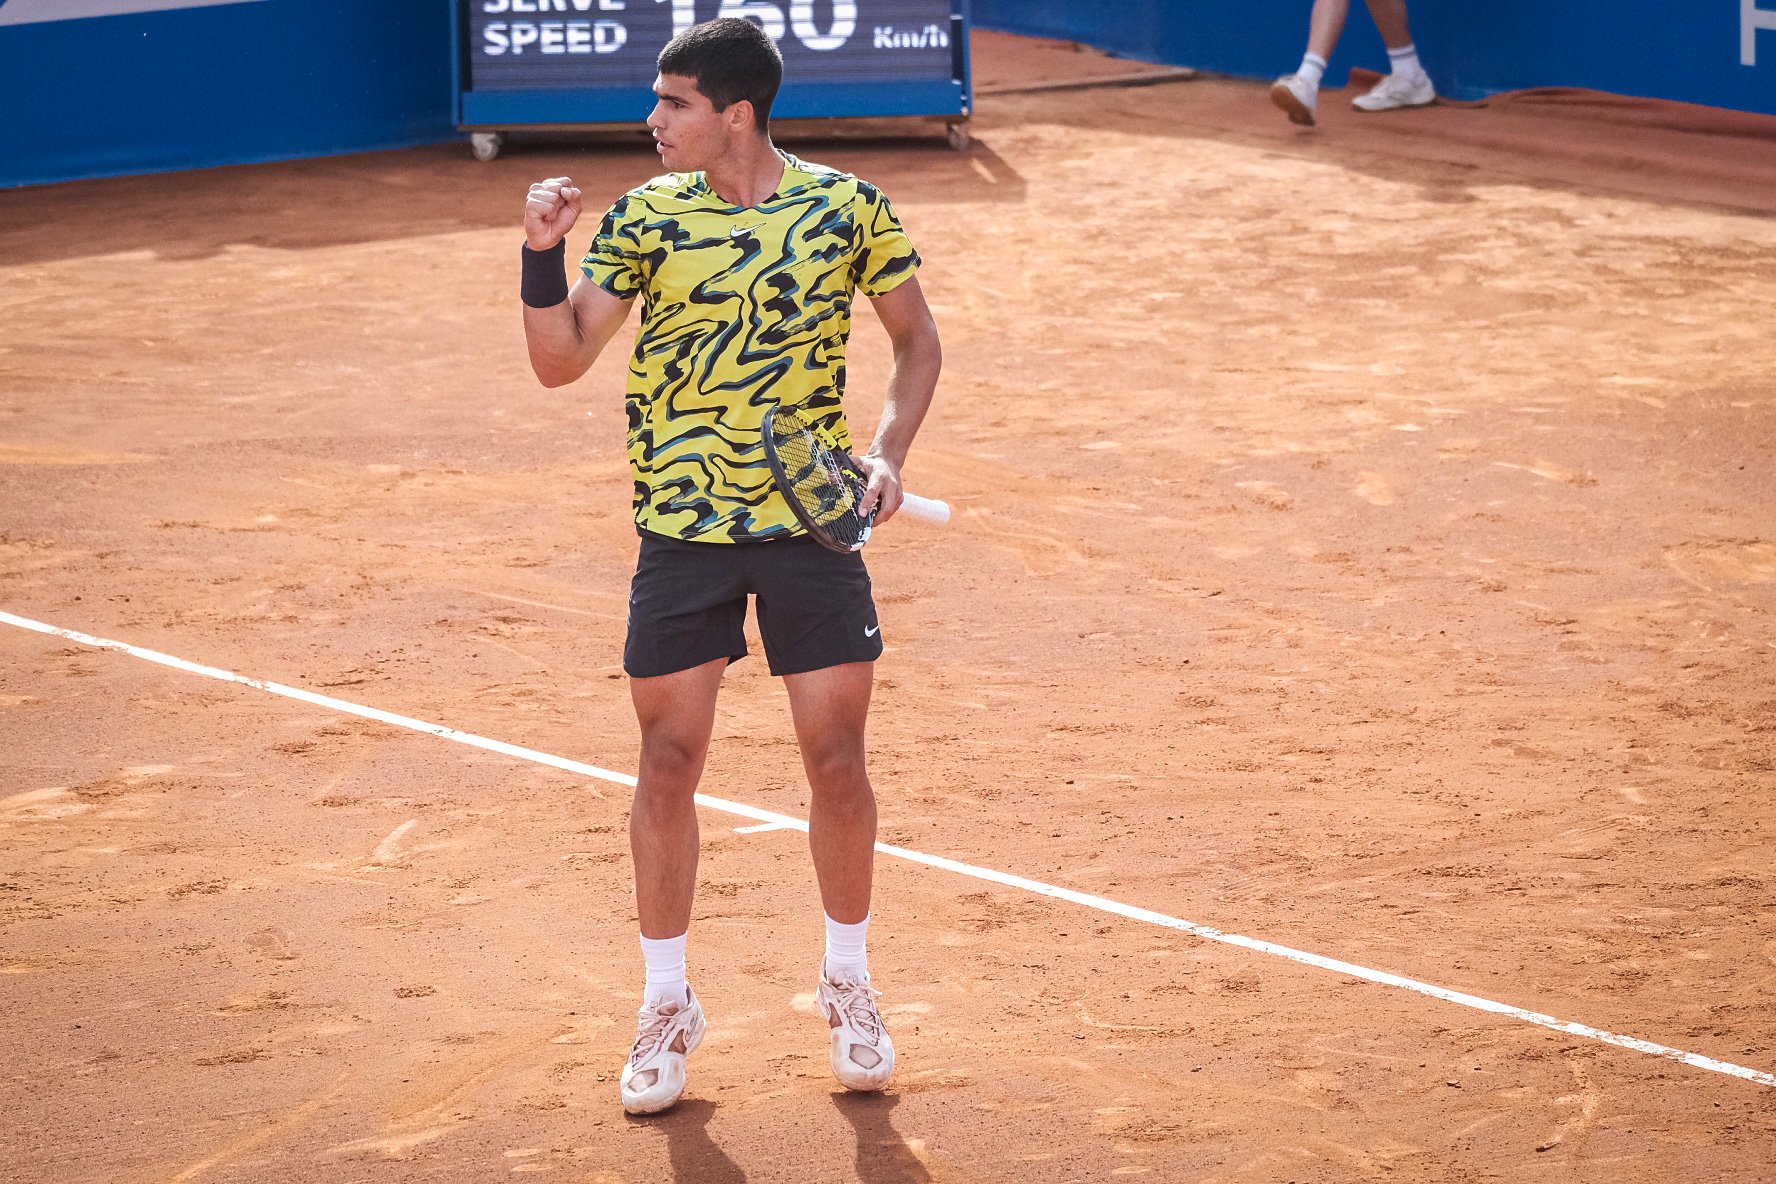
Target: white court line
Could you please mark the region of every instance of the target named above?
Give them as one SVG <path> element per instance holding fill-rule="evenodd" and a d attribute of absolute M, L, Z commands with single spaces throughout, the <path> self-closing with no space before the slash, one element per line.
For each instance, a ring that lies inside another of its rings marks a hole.
<path fill-rule="evenodd" d="M 880 842 L 875 849 L 885 855 L 1189 934 L 1203 939 L 1274 956 L 1378 984 L 1390 986 L 1565 1033 L 1776 1088 L 1776 1075 L 1536 1012 L 1278 944 L 1220 930 L 1107 898 Z M 251 678 L 120 642 L 98 638 L 0 611 L 0 622 L 98 648 L 119 651 L 155 663 L 218 680 L 237 683 L 290 698 L 634 788 L 633 776 L 277 683 Z M 744 830 L 808 829 L 806 821 L 700 793 L 694 798 L 700 806 L 751 819 L 766 826 Z"/>

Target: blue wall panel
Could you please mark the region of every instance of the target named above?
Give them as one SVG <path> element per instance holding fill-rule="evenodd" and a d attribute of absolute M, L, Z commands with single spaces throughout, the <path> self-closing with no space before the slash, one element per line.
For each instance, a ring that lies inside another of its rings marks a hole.
<path fill-rule="evenodd" d="M 1552 86 L 1570 86 L 1776 114 L 1776 0 L 1700 0 L 1682 5 L 1665 0 L 1486 0 L 1427 0 L 1409 5 L 1415 40 L 1441 94 L 1468 100 L 1507 90 Z M 1311 0 L 1127 0 L 1114 4 L 1083 5 L 1074 0 L 973 0 L 977 26 L 1081 41 L 1130 58 L 1189 66 L 1266 79 L 1295 68 L 1304 49 Z M 1353 0 L 1351 22 L 1328 77 L 1339 84 L 1352 64 L 1385 71 L 1386 53 L 1361 0 Z M 1755 65 L 1742 61 L 1742 34 L 1750 26 Z"/>
<path fill-rule="evenodd" d="M 0 186 L 378 149 L 451 139 L 454 132 L 449 0 L 0 0 Z M 1533 86 L 1575 86 L 1776 114 L 1776 0 L 1568 0 L 1554 5 L 1543 0 L 1421 0 L 1411 8 L 1415 34 L 1441 92 L 1460 99 Z M 1089 42 L 1124 56 L 1266 78 L 1294 67 L 1305 39 L 1309 0 L 1135 0 L 1089 5 L 1073 0 L 973 0 L 975 21 L 983 26 Z M 1334 82 L 1352 65 L 1385 68 L 1384 50 L 1360 0 L 1355 0 L 1350 28 L 1332 64 Z M 114 13 L 131 8 L 160 10 L 44 20 L 67 12 Z M 1741 60 L 1748 39 L 1756 64 Z"/>
<path fill-rule="evenodd" d="M 26 0 L 0 0 L 0 186 L 399 147 L 453 138 L 449 0 L 257 0 L 151 12 L 8 24 L 26 10 Z"/>

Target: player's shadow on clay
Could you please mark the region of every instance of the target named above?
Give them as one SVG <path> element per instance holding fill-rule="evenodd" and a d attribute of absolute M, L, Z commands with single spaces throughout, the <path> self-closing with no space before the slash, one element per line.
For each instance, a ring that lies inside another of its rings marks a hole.
<path fill-rule="evenodd" d="M 685 1099 L 664 1114 L 629 1119 L 631 1125 L 648 1127 L 663 1133 L 667 1141 L 673 1180 L 685 1184 L 745 1184 L 747 1178 L 744 1172 L 711 1137 L 706 1128 L 717 1109 L 714 1103 L 700 1099 Z"/>
<path fill-rule="evenodd" d="M 656 152 L 624 142 L 582 144 L 545 141 L 521 147 L 489 164 L 472 161 L 461 144 L 34 187 L 0 193 L 0 259 L 10 264 L 40 263 L 142 250 L 162 259 L 202 260 L 234 250 L 293 252 L 493 230 L 517 233 L 524 195 L 533 180 L 569 174 L 584 184 L 589 211 L 570 237 L 576 252 L 588 241 L 600 213 L 625 190 L 659 172 Z M 980 140 L 961 152 L 928 138 L 803 141 L 791 149 L 809 160 L 856 172 L 900 202 L 1023 202 L 1028 186 L 1014 168 Z M 72 223 L 104 225 L 103 236 L 48 233 L 48 228 Z"/>
<path fill-rule="evenodd" d="M 833 1099 L 836 1108 L 854 1128 L 856 1142 L 855 1165 L 857 1179 L 864 1184 L 931 1184 L 932 1175 L 893 1125 L 890 1114 L 900 1099 L 895 1094 L 834 1092 Z"/>

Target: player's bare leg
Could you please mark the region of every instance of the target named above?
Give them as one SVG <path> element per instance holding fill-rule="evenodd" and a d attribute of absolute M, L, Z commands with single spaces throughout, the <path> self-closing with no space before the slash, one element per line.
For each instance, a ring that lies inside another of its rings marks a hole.
<path fill-rule="evenodd" d="M 1307 52 L 1323 59 L 1329 59 L 1340 40 L 1348 19 L 1349 0 L 1315 0 L 1310 17 L 1310 29 Z M 1403 2 L 1400 6 L 1403 13 Z"/>
<path fill-rule="evenodd" d="M 785 678 L 805 770 L 811 787 L 810 845 L 827 919 L 828 944 L 816 996 L 830 1028 L 830 1063 L 840 1083 L 853 1090 L 878 1090 L 886 1086 L 894 1069 L 894 1050 L 879 1013 L 867 969 L 865 942 L 870 910 L 877 808 L 865 765 L 864 733 L 873 681 L 873 662 L 849 663 Z"/>
<path fill-rule="evenodd" d="M 717 693 L 728 660 L 723 658 L 683 671 L 656 677 L 631 679 L 631 695 L 641 732 L 640 761 L 630 820 L 630 838 L 635 870 L 637 907 L 643 937 L 667 938 L 686 933 L 690 919 L 698 858 L 699 827 L 693 798 L 702 773 L 713 728 Z"/>
<path fill-rule="evenodd" d="M 1413 44 L 1413 39 L 1410 30 L 1405 0 L 1367 0 L 1368 8 L 1387 47 L 1391 49 L 1397 49 Z"/>
<path fill-rule="evenodd" d="M 826 913 L 841 923 L 861 923 L 869 914 L 877 815 L 875 799 L 865 768 L 864 731 L 873 684 L 873 663 L 859 662 L 784 677 L 803 762 L 812 793 L 809 821 L 810 846 Z"/>
<path fill-rule="evenodd" d="M 724 658 L 665 676 L 631 679 L 632 698 L 642 735 L 641 756 L 631 814 L 630 833 L 643 952 L 648 964 L 647 994 L 640 1015 L 637 1039 L 623 1072 L 620 1091 L 624 1107 L 632 1113 L 653 1113 L 673 1105 L 683 1093 L 686 1057 L 700 1044 L 706 1025 L 700 1004 L 684 979 L 684 950 L 693 900 L 699 849 L 699 830 L 694 800 L 713 728 L 716 697 L 727 662 Z"/>

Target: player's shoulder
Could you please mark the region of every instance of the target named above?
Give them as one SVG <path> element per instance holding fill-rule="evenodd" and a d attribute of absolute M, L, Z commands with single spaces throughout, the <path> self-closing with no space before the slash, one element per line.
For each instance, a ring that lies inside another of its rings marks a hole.
<path fill-rule="evenodd" d="M 612 207 L 613 213 L 632 213 L 676 207 L 681 208 L 705 202 L 707 192 L 700 173 L 667 173 L 653 177 L 623 194 Z"/>
<path fill-rule="evenodd" d="M 872 204 L 881 199 L 880 191 L 873 184 L 845 171 L 818 163 L 804 160 L 784 151 L 786 174 L 780 193 L 785 197 L 813 191 L 825 191 L 830 200 L 840 204 L 858 199 Z"/>

